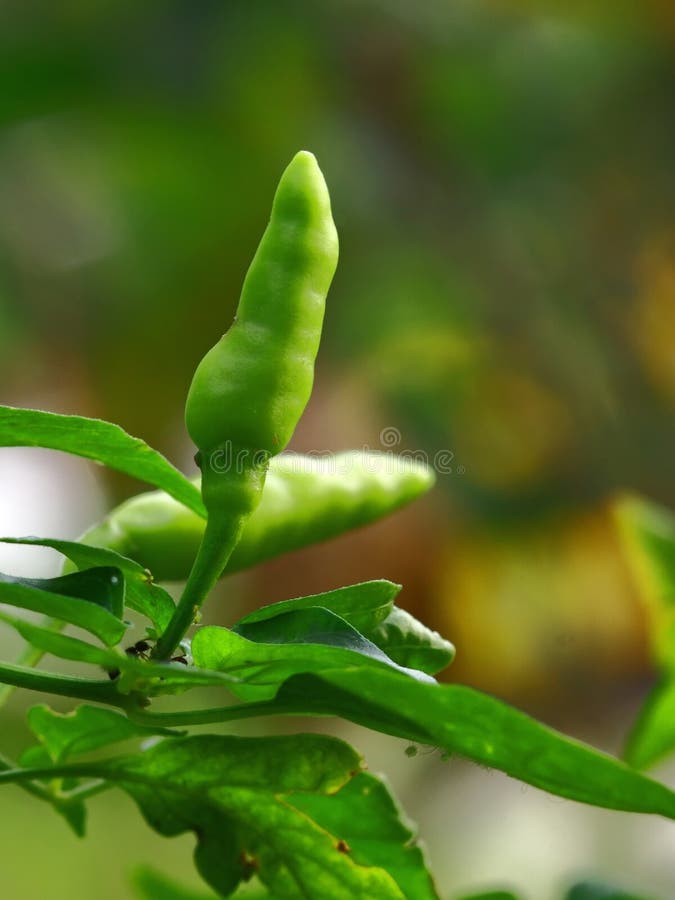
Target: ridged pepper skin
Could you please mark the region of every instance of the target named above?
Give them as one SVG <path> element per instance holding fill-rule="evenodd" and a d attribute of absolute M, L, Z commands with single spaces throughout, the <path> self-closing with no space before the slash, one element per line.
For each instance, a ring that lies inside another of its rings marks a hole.
<path fill-rule="evenodd" d="M 314 155 L 305 151 L 296 154 L 281 178 L 272 207 L 271 218 L 247 274 L 233 326 L 203 358 L 195 372 L 186 403 L 186 426 L 191 437 L 203 455 L 229 444 L 237 452 L 242 451 L 269 457 L 284 450 L 311 395 L 315 359 L 319 345 L 327 294 L 338 260 L 338 237 L 332 217 L 328 190 Z"/>
<path fill-rule="evenodd" d="M 274 200 L 270 219 L 245 279 L 234 323 L 198 365 L 188 393 L 185 415 L 187 429 L 198 450 L 196 458 L 202 473 L 201 491 L 208 518 L 201 545 L 176 610 L 154 649 L 153 657 L 167 659 L 185 634 L 240 539 L 245 523 L 260 502 L 270 459 L 286 448 L 312 391 L 314 364 L 320 341 L 326 297 L 337 264 L 338 243 L 327 186 L 313 154 L 298 152 L 282 175 Z"/>
<path fill-rule="evenodd" d="M 426 465 L 398 459 L 392 455 L 352 451 L 332 456 L 312 457 L 295 454 L 280 455 L 271 461 L 261 502 L 243 527 L 241 538 L 227 564 L 223 574 L 239 571 L 274 557 L 336 536 L 385 516 L 429 490 L 434 482 L 434 473 Z M 181 581 L 187 578 L 205 529 L 205 521 L 162 491 L 141 494 L 126 501 L 79 539 L 84 543 L 111 548 L 134 559 L 150 570 L 157 581 Z"/>

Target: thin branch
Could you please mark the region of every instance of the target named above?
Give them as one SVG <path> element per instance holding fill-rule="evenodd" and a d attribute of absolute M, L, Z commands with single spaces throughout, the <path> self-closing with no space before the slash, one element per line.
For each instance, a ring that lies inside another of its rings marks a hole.
<path fill-rule="evenodd" d="M 54 798 L 50 791 L 41 784 L 23 783 L 20 786 L 26 791 L 33 795 L 49 802 L 53 802 Z M 0 754 L 0 773 L 7 771 L 12 771 L 16 769 L 16 764 L 3 754 Z"/>
<path fill-rule="evenodd" d="M 128 698 L 123 697 L 109 680 L 98 680 L 41 672 L 27 667 L 6 663 L 0 663 L 0 681 L 9 685 L 36 691 L 79 699 L 95 701 L 123 708 L 128 705 Z"/>
<path fill-rule="evenodd" d="M 135 723 L 150 726 L 172 727 L 209 724 L 270 715 L 321 715 L 332 716 L 330 712 L 308 712 L 305 705 L 299 701 L 280 703 L 277 699 L 269 701 L 203 709 L 156 713 L 129 706 L 125 710 L 129 719 Z"/>

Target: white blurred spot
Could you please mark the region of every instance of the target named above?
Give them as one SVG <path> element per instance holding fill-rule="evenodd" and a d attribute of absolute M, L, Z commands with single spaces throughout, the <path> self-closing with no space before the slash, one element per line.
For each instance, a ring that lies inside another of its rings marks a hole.
<path fill-rule="evenodd" d="M 32 536 L 73 539 L 104 514 L 104 499 L 102 491 L 93 474 L 93 466 L 84 460 L 51 451 L 34 448 L 0 448 L 0 537 L 19 537 Z M 62 558 L 55 552 L 44 548 L 20 546 L 0 543 L 0 570 L 11 574 L 35 577 L 50 577 L 59 573 Z"/>

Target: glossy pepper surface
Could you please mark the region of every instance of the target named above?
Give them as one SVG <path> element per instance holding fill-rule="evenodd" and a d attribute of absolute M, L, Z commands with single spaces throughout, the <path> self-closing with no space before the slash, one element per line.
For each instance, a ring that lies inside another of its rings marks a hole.
<path fill-rule="evenodd" d="M 430 489 L 434 481 L 433 472 L 425 465 L 384 454 L 351 451 L 333 456 L 313 457 L 284 453 L 271 461 L 261 501 L 244 526 L 240 539 L 222 574 L 238 571 L 284 553 L 328 539 L 381 518 Z M 133 497 L 108 514 L 102 522 L 87 531 L 80 540 L 84 543 L 107 547 L 132 558 L 150 570 L 157 581 L 181 581 L 187 578 L 205 531 L 206 521 L 162 491 L 153 491 Z"/>
<path fill-rule="evenodd" d="M 302 151 L 295 156 L 281 178 L 274 200 L 270 221 L 247 274 L 233 325 L 201 361 L 192 380 L 186 406 L 186 426 L 198 449 L 208 453 L 229 442 L 234 449 L 274 456 L 286 447 L 311 394 L 315 359 L 320 341 L 326 296 L 338 261 L 338 242 L 327 187 L 313 154 Z"/>

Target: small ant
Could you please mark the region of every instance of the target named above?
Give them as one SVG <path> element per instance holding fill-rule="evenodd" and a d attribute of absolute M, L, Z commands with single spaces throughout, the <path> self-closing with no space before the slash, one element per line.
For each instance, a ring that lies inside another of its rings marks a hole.
<path fill-rule="evenodd" d="M 149 661 L 151 657 L 152 645 L 149 641 L 142 639 L 130 647 L 126 648 L 125 653 L 130 656 L 146 661 Z M 177 662 L 187 666 L 188 665 L 187 652 L 184 646 L 180 645 L 178 654 L 169 660 L 171 662 Z"/>
<path fill-rule="evenodd" d="M 141 639 L 134 644 L 126 648 L 124 652 L 127 656 L 148 662 L 151 658 L 152 644 L 146 639 Z M 168 661 L 175 662 L 188 666 L 187 652 L 184 646 L 180 645 L 178 654 Z M 121 673 L 118 669 L 113 669 L 108 672 L 109 678 L 113 680 L 117 679 Z"/>
<path fill-rule="evenodd" d="M 152 645 L 148 641 L 141 639 L 131 646 L 125 649 L 125 654 L 131 657 L 146 661 L 150 659 L 150 653 L 152 649 Z"/>

